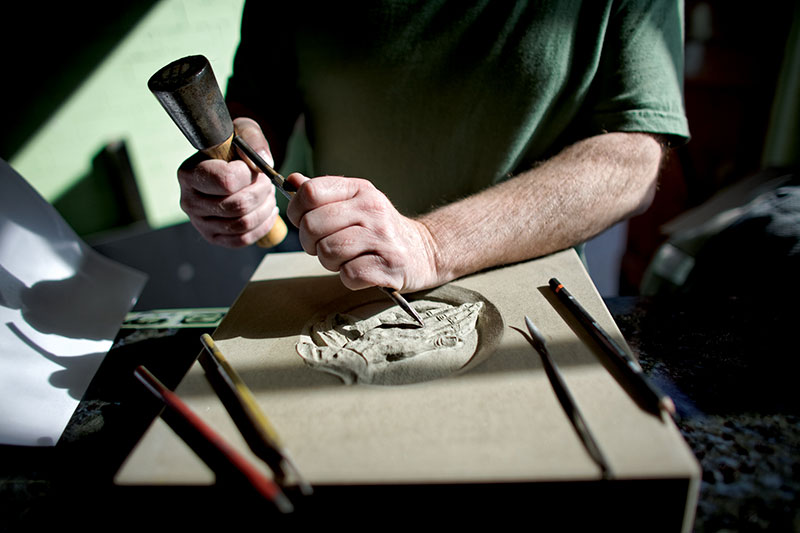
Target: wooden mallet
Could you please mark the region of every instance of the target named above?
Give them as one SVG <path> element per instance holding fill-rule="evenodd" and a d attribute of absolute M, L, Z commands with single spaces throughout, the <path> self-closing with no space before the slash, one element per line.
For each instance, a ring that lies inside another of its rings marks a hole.
<path fill-rule="evenodd" d="M 148 87 L 192 145 L 208 157 L 230 161 L 236 157 L 234 145 L 238 146 L 247 156 L 244 160 L 251 166 L 267 174 L 280 191 L 290 198 L 291 193 L 283 177 L 259 157 L 241 138 L 234 134 L 234 126 L 209 61 L 203 55 L 193 55 L 176 60 L 157 71 L 148 81 Z M 281 243 L 289 231 L 284 221 L 279 216 L 270 232 L 257 242 L 260 246 L 271 247 Z"/>

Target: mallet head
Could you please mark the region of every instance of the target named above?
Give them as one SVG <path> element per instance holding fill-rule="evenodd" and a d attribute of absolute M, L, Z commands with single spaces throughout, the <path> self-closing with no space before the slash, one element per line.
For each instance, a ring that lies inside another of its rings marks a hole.
<path fill-rule="evenodd" d="M 207 150 L 223 143 L 232 136 L 234 130 L 232 121 L 210 64 L 206 57 L 199 55 L 192 55 L 176 60 L 157 71 L 148 81 L 148 86 L 166 111 L 194 147 L 199 150 Z"/>

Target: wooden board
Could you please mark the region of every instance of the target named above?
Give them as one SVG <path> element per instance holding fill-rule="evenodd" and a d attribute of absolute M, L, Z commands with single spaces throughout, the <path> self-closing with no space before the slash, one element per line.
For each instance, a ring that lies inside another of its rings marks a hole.
<path fill-rule="evenodd" d="M 304 323 L 330 306 L 344 310 L 361 303 L 386 297 L 376 290 L 350 292 L 312 257 L 299 253 L 267 255 L 213 336 L 217 344 L 248 385 L 278 431 L 304 476 L 314 485 L 361 485 L 505 483 L 599 481 L 601 472 L 586 451 L 555 396 L 538 354 L 516 328 L 525 331 L 525 314 L 539 327 L 616 479 L 683 479 L 689 488 L 684 498 L 691 510 L 700 468 L 671 419 L 660 419 L 642 410 L 601 363 L 599 354 L 550 292 L 547 281 L 555 275 L 618 342 L 627 346 L 576 253 L 570 250 L 531 261 L 481 273 L 452 282 L 459 286 L 479 293 L 496 306 L 505 322 L 503 338 L 489 358 L 461 373 L 433 381 L 393 387 L 342 384 L 338 378 L 307 367 L 294 349 Z M 214 477 L 160 420 L 152 426 L 117 475 L 117 484 L 171 484 L 212 483 Z M 197 412 L 245 454 L 253 457 L 196 363 L 176 391 Z M 410 301 L 423 295 L 408 295 Z"/>

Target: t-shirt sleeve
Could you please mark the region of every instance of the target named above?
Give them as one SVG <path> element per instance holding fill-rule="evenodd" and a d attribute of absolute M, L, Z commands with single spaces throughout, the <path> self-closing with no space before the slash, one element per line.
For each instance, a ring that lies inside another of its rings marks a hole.
<path fill-rule="evenodd" d="M 688 141 L 689 131 L 683 103 L 683 3 L 675 0 L 631 0 L 614 3 L 602 49 L 590 120 L 596 131 L 639 131 L 666 135 L 674 145 Z"/>

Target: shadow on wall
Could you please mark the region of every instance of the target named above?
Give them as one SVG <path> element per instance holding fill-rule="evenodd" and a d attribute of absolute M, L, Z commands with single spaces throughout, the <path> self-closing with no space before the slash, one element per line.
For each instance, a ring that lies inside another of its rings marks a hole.
<path fill-rule="evenodd" d="M 53 205 L 79 236 L 84 237 L 120 228 L 134 226 L 148 228 L 144 206 L 136 182 L 130 162 L 125 142 L 120 140 L 107 144 L 93 159 L 90 171 L 71 186 L 67 191 L 54 201 Z"/>
<path fill-rule="evenodd" d="M 18 24 L 20 30 L 0 32 L 0 42 L 5 50 L 14 51 L 4 56 L 4 71 L 11 76 L 2 89 L 7 101 L 14 103 L 3 107 L 3 126 L 0 130 L 0 157 L 9 162 L 24 144 L 92 73 L 159 0 L 122 0 L 114 2 L 90 0 L 80 3 L 80 10 L 71 3 L 51 2 L 45 7 L 37 2 L 11 2 L 3 4 L 3 18 L 5 29 Z M 22 28 L 35 28 L 35 36 L 46 36 L 49 45 L 36 47 L 19 39 Z"/>

